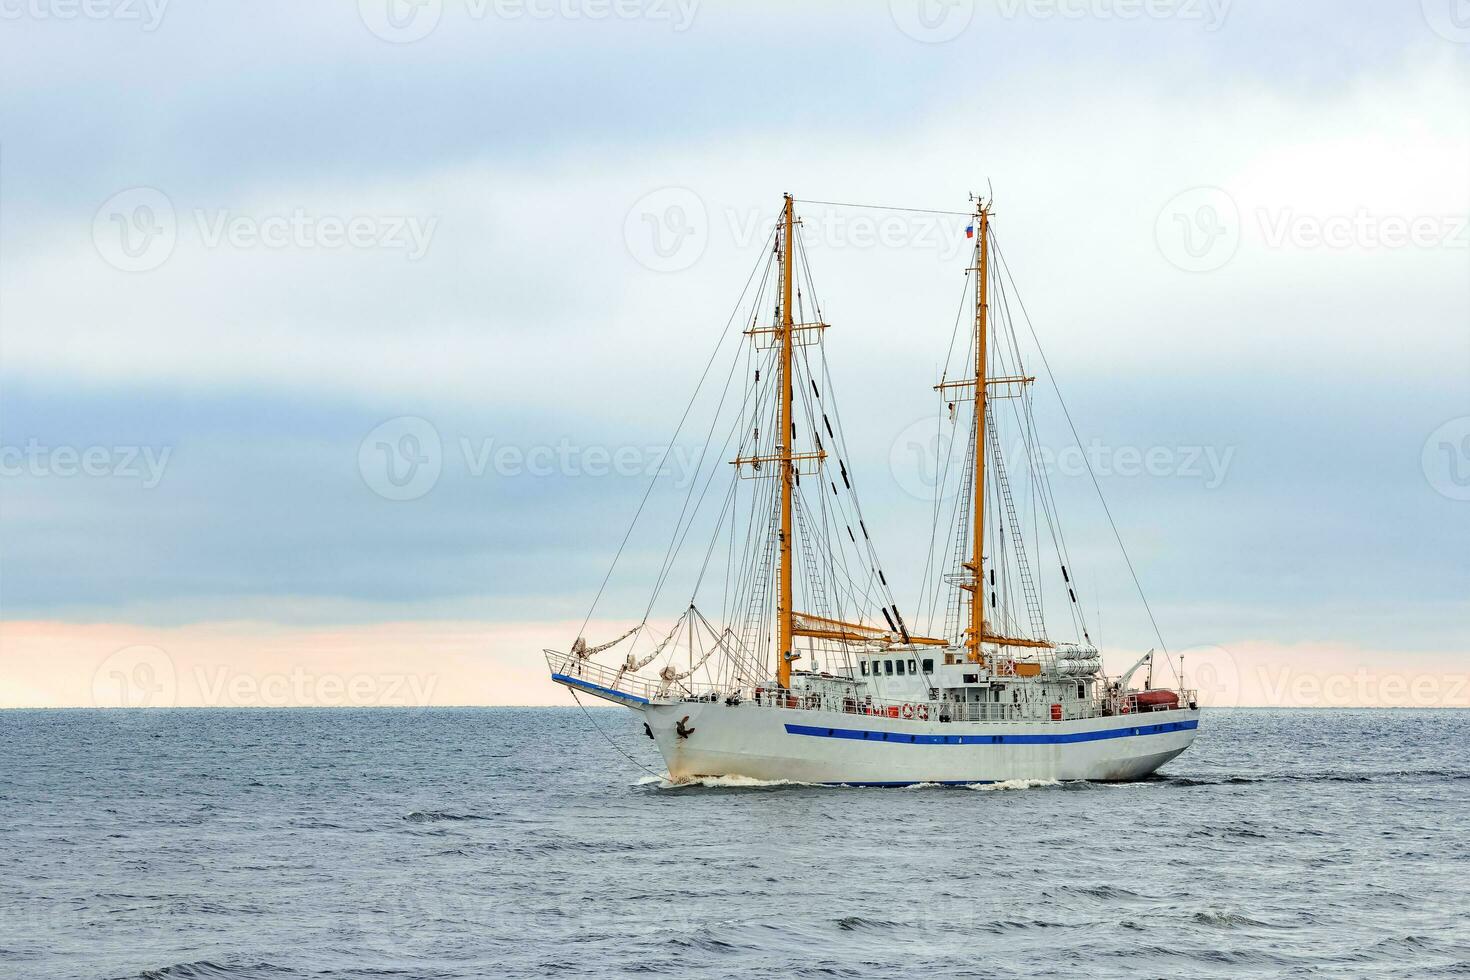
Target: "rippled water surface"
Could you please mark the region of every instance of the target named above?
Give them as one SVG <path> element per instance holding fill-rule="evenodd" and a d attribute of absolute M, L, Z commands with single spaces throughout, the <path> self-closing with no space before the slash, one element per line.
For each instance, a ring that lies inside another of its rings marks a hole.
<path fill-rule="evenodd" d="M 0 712 L 0 977 L 173 978 L 668 976 L 1388 977 L 1470 975 L 1470 711 L 1207 711 L 1197 744 L 1150 782 L 904 790 L 712 785 L 669 787 L 622 759 L 577 708 L 500 710 Z M 631 715 L 602 709 L 590 716 L 651 770 L 659 767 Z"/>

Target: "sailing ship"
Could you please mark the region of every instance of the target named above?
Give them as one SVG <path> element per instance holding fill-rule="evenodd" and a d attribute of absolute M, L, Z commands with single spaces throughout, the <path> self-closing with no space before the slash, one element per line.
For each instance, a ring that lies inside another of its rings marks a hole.
<path fill-rule="evenodd" d="M 937 384 L 936 445 L 948 446 L 932 480 L 934 525 L 919 610 L 927 636 L 911 630 L 896 601 L 856 495 L 856 481 L 825 358 L 827 324 L 816 295 L 793 198 L 788 194 L 737 313 L 742 335 L 716 413 L 733 415 L 721 462 L 690 484 L 644 615 L 614 639 L 591 646 L 579 635 L 567 651 L 544 651 L 553 682 L 637 712 L 675 781 L 727 777 L 856 785 L 969 784 L 1018 780 L 1132 780 L 1151 774 L 1191 745 L 1201 720 L 1196 697 L 1176 674 L 1175 687 L 1155 686 L 1155 650 L 1118 677 L 1107 676 L 1078 596 L 1047 471 L 1036 449 L 1032 388 L 1013 311 L 1014 281 L 997 258 L 991 199 L 973 197 L 966 234 L 975 240 L 946 373 Z M 691 589 L 672 625 L 649 618 L 666 585 L 681 574 Z M 1064 595 L 1074 637 L 1054 639 L 1047 627 L 1048 587 L 1053 606 Z M 697 527 L 713 533 L 687 574 L 675 564 Z M 1033 569 L 1044 549 L 1043 526 L 1060 579 L 1049 587 Z M 727 484 L 721 506 L 702 522 L 696 520 L 716 482 Z M 1006 451 L 1001 429 L 1015 423 L 1020 461 Z"/>

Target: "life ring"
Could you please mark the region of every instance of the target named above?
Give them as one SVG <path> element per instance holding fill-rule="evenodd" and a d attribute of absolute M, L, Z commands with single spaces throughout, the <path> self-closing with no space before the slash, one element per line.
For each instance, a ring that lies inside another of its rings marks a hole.
<path fill-rule="evenodd" d="M 919 720 L 926 721 L 929 719 L 929 711 L 928 706 L 924 704 L 920 704 L 916 709 L 916 713 Z"/>
<path fill-rule="evenodd" d="M 915 711 L 914 706 L 910 703 L 904 703 L 901 710 L 903 719 L 913 719 Z"/>

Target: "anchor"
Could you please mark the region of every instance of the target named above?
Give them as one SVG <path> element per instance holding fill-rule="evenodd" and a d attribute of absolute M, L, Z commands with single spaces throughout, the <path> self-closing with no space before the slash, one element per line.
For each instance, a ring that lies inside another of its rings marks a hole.
<path fill-rule="evenodd" d="M 676 733 L 682 739 L 687 739 L 698 729 L 685 727 L 690 717 L 686 715 L 676 723 Z"/>

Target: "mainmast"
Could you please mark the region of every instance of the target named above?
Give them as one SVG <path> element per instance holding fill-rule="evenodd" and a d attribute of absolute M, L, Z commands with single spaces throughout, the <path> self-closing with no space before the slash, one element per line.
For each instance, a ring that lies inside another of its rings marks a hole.
<path fill-rule="evenodd" d="M 794 323 L 793 308 L 794 270 L 793 247 L 794 199 L 787 193 L 783 218 L 782 291 L 780 345 L 781 367 L 780 373 L 779 420 L 777 449 L 780 461 L 781 501 L 779 540 L 779 586 L 777 668 L 777 682 L 783 688 L 789 688 L 792 669 L 794 609 L 792 562 L 794 467 L 793 371 Z"/>
<path fill-rule="evenodd" d="M 973 537 L 970 561 L 965 565 L 973 574 L 971 581 L 970 625 L 967 631 L 968 660 L 978 663 L 982 660 L 981 646 L 984 635 L 984 583 L 983 568 L 987 390 L 986 372 L 988 297 L 988 223 L 990 212 L 990 202 L 980 201 L 977 210 L 978 237 L 976 279 L 976 333 L 974 399 L 975 412 L 972 520 Z"/>

